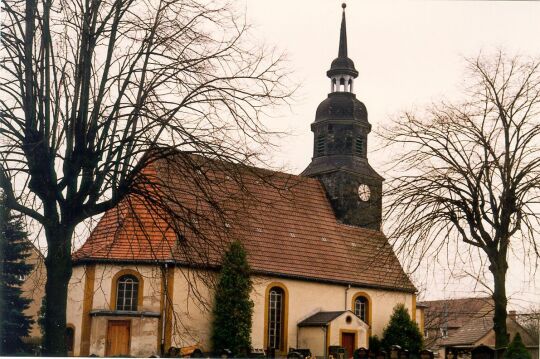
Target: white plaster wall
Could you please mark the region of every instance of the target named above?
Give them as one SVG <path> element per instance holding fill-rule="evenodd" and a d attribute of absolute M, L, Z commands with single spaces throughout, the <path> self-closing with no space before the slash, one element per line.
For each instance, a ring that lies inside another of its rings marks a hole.
<path fill-rule="evenodd" d="M 324 356 L 325 352 L 325 345 L 326 329 L 322 327 L 301 327 L 298 331 L 298 348 L 309 348 L 313 356 Z"/>
<path fill-rule="evenodd" d="M 179 348 L 188 346 L 197 345 L 205 351 L 211 350 L 211 344 L 210 340 L 211 330 L 211 314 L 213 298 L 213 293 L 204 282 L 212 279 L 215 273 L 199 271 L 182 268 L 175 268 L 173 298 L 174 298 L 173 315 L 172 345 Z"/>
<path fill-rule="evenodd" d="M 371 335 L 382 336 L 383 329 L 387 324 L 393 311 L 394 306 L 403 302 L 410 312 L 413 304 L 413 294 L 407 293 L 355 287 L 348 288 L 344 286 L 287 279 L 280 279 L 268 277 L 254 278 L 254 292 L 252 296 L 255 304 L 254 310 L 252 342 L 254 348 L 264 348 L 264 327 L 265 291 L 270 282 L 279 282 L 286 286 L 289 294 L 288 323 L 288 346 L 296 347 L 297 323 L 318 311 L 329 311 L 352 310 L 352 299 L 356 293 L 361 292 L 368 294 L 371 300 L 372 312 L 372 322 Z"/>
<path fill-rule="evenodd" d="M 68 293 L 66 317 L 67 324 L 72 324 L 75 330 L 74 335 L 74 355 L 76 356 L 80 355 L 80 344 L 81 338 L 82 318 L 83 306 L 86 266 L 75 266 L 73 270 L 68 289 Z"/>
<path fill-rule="evenodd" d="M 161 283 L 162 277 L 160 267 L 156 266 L 140 265 L 96 265 L 93 304 L 93 309 L 98 309 L 109 310 L 113 283 L 112 282 L 114 275 L 123 270 L 129 269 L 137 272 L 143 277 L 143 301 L 139 308 L 140 311 L 147 311 L 160 312 L 160 303 Z"/>
<path fill-rule="evenodd" d="M 139 308 L 140 311 L 160 312 L 161 288 L 161 270 L 158 266 L 132 265 L 111 265 L 97 264 L 95 270 L 94 292 L 92 309 L 110 310 L 112 280 L 115 274 L 122 270 L 128 269 L 137 271 L 143 279 L 143 300 Z M 158 329 L 158 318 L 107 317 L 91 317 L 90 354 L 104 355 L 108 320 L 120 320 L 125 319 L 131 321 L 131 355 L 144 357 L 158 353 L 159 347 L 157 341 Z M 74 356 L 80 355 L 81 332 L 82 326 L 84 290 L 86 275 L 85 277 L 86 266 L 77 266 L 73 268 L 73 273 L 69 286 L 67 309 L 67 323 L 73 325 L 75 329 L 74 348 Z"/>
<path fill-rule="evenodd" d="M 364 323 L 357 317 L 353 316 L 351 323 L 347 323 L 346 319 L 348 315 L 354 315 L 351 313 L 345 313 L 331 322 L 329 328 L 330 332 L 329 343 L 328 345 L 341 345 L 340 330 L 346 330 L 352 332 L 353 330 L 356 334 L 356 348 L 362 347 L 367 348 L 368 344 L 368 326 Z"/>
<path fill-rule="evenodd" d="M 419 307 L 417 307 L 416 312 L 416 323 L 417 323 L 421 333 L 424 335 L 424 324 L 425 318 L 424 309 Z"/>
<path fill-rule="evenodd" d="M 319 311 L 351 310 L 353 296 L 360 291 L 370 295 L 372 310 L 372 324 L 371 333 L 381 336 L 396 304 L 403 303 L 410 311 L 413 304 L 413 294 L 407 293 L 336 285 L 296 280 L 267 277 L 255 277 L 252 295 L 254 310 L 252 333 L 252 344 L 254 348 L 264 348 L 264 336 L 265 293 L 269 283 L 278 282 L 288 288 L 288 347 L 300 347 L 297 338 L 298 322 Z M 207 273 L 179 268 L 174 268 L 172 346 L 183 347 L 197 344 L 204 350 L 211 350 L 210 336 L 211 330 L 211 313 L 213 293 L 201 280 L 201 276 L 208 280 L 209 276 L 215 276 L 215 273 Z M 141 266 L 96 265 L 93 305 L 93 309 L 110 309 L 111 283 L 113 277 L 119 270 L 130 269 L 138 271 L 144 279 L 144 284 L 142 310 L 160 312 L 161 272 L 159 267 Z M 76 267 L 70 285 L 70 298 L 68 304 L 68 319 L 75 327 L 75 354 L 80 349 L 80 340 L 82 309 L 82 301 L 84 290 L 84 267 Z M 106 335 L 106 327 L 95 324 L 96 318 L 92 318 L 92 329 L 91 346 L 101 352 L 98 336 L 101 331 Z M 143 330 L 145 336 L 151 337 L 157 350 L 157 337 L 159 328 L 151 329 Z M 368 335 L 367 330 L 365 335 L 359 335 L 359 346 L 368 346 L 362 342 Z M 132 344 L 139 340 L 132 336 Z M 132 334 L 136 332 L 132 325 Z"/>
<path fill-rule="evenodd" d="M 254 311 L 252 331 L 252 344 L 254 348 L 264 349 L 264 336 L 265 293 L 269 283 L 278 282 L 284 285 L 288 290 L 288 347 L 298 347 L 297 336 L 297 323 L 311 315 L 319 311 L 351 310 L 353 296 L 360 291 L 369 295 L 371 299 L 372 311 L 372 328 L 371 333 L 381 336 L 384 328 L 388 322 L 395 305 L 403 302 L 410 311 L 413 304 L 413 294 L 355 287 L 349 289 L 345 286 L 268 277 L 255 277 L 254 282 L 254 289 L 252 293 L 252 298 L 254 302 Z M 196 277 L 202 273 L 191 270 L 176 268 L 174 283 L 174 305 L 173 346 L 182 347 L 198 344 L 205 350 L 211 350 L 211 344 L 209 339 L 211 331 L 211 312 L 213 295 L 206 285 L 202 284 Z M 367 346 L 368 330 L 359 336 L 359 346 Z M 196 298 L 206 298 L 206 303 L 202 303 Z"/>
<path fill-rule="evenodd" d="M 141 318 L 125 317 L 119 315 L 114 317 L 92 317 L 90 354 L 94 354 L 101 357 L 105 356 L 107 329 L 109 320 L 128 320 L 131 322 L 130 329 L 131 340 L 130 345 L 130 355 L 137 357 L 147 357 L 159 354 L 157 342 L 158 319 L 145 317 Z"/>

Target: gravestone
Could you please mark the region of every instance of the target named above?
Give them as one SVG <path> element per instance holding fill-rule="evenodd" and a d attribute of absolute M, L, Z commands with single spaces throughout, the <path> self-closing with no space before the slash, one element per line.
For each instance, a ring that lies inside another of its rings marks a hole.
<path fill-rule="evenodd" d="M 391 348 L 390 353 L 390 359 L 400 359 L 400 357 L 401 347 L 397 345 L 393 345 Z"/>
<path fill-rule="evenodd" d="M 410 355 L 408 350 L 406 349 L 402 349 L 399 353 L 399 359 L 409 359 Z"/>
<path fill-rule="evenodd" d="M 359 348 L 354 351 L 354 356 L 353 354 L 354 359 L 368 359 L 369 357 L 369 350 L 365 348 L 361 347 L 362 348 Z"/>
<path fill-rule="evenodd" d="M 434 353 L 432 351 L 425 349 L 420 351 L 420 359 L 433 359 L 434 357 Z"/>

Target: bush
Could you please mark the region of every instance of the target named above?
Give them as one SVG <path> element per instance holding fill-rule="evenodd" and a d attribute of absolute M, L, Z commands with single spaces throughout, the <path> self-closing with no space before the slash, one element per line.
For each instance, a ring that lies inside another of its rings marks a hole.
<path fill-rule="evenodd" d="M 406 349 L 413 354 L 418 354 L 423 346 L 423 339 L 417 324 L 413 321 L 411 319 L 407 310 L 403 304 L 399 304 L 395 307 L 389 323 L 383 332 L 382 343 L 383 350 L 389 351 L 392 345 L 399 345 L 402 349 Z"/>
<path fill-rule="evenodd" d="M 375 335 L 369 337 L 369 349 L 372 353 L 376 353 L 382 350 L 382 343 L 381 341 L 377 335 Z"/>
<path fill-rule="evenodd" d="M 250 276 L 250 269 L 245 250 L 240 242 L 234 241 L 230 246 L 224 256 L 216 290 L 213 311 L 213 317 L 212 340 L 214 353 L 218 353 L 228 348 L 235 356 L 240 355 L 245 356 L 251 351 L 251 331 L 252 323 L 253 303 L 250 297 L 250 293 L 252 289 L 252 282 Z"/>
<path fill-rule="evenodd" d="M 510 344 L 507 348 L 504 354 L 504 359 L 531 359 L 531 355 L 526 348 L 518 331 Z"/>

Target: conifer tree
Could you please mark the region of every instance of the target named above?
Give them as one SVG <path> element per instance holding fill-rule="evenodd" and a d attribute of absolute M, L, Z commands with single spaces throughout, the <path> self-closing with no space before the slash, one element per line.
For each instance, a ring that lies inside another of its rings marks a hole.
<path fill-rule="evenodd" d="M 24 262 L 30 254 L 29 250 L 31 246 L 27 239 L 27 235 L 23 228 L 21 216 L 13 216 L 5 206 L 3 196 L 0 191 L 0 355 L 13 355 L 21 352 L 25 349 L 21 338 L 29 334 L 30 327 L 33 321 L 22 312 L 29 307 L 31 300 L 23 297 L 21 286 L 23 282 L 23 278 L 31 272 L 32 266 Z"/>
<path fill-rule="evenodd" d="M 504 354 L 504 359 L 531 359 L 531 355 L 526 348 L 518 331 L 515 336 L 513 340 L 507 348 Z"/>
<path fill-rule="evenodd" d="M 229 350 L 235 355 L 240 355 L 244 356 L 248 354 L 251 348 L 251 334 L 253 307 L 253 302 L 250 298 L 250 293 L 252 289 L 252 281 L 250 277 L 250 269 L 247 259 L 245 249 L 239 241 L 235 241 L 230 246 L 224 256 L 215 294 L 213 313 L 213 319 L 212 338 L 213 348 L 216 353 L 225 349 Z"/>
<path fill-rule="evenodd" d="M 411 320 L 411 318 L 407 310 L 403 304 L 399 304 L 395 306 L 389 323 L 383 332 L 382 343 L 383 348 L 388 351 L 392 345 L 399 345 L 402 349 L 406 349 L 413 354 L 417 354 L 422 349 L 423 343 L 423 339 L 418 327 L 417 323 Z"/>

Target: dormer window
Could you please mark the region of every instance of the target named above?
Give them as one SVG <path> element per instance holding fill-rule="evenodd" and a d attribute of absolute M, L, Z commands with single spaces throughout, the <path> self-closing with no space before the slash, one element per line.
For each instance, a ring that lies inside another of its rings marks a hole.
<path fill-rule="evenodd" d="M 447 338 L 448 336 L 448 332 L 447 328 L 440 328 L 440 333 L 442 338 Z"/>

